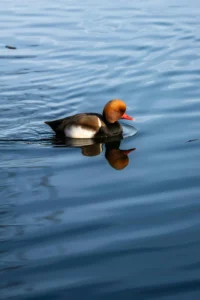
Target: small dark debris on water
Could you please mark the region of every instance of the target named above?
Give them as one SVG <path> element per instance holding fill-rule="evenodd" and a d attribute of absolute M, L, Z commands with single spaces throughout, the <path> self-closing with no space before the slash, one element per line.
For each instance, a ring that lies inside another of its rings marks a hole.
<path fill-rule="evenodd" d="M 200 141 L 198 140 L 200 139 L 193 139 L 191 140 L 187 141 L 189 142 Z"/>
<path fill-rule="evenodd" d="M 6 45 L 5 48 L 13 50 L 18 49 L 16 47 L 8 45 Z"/>

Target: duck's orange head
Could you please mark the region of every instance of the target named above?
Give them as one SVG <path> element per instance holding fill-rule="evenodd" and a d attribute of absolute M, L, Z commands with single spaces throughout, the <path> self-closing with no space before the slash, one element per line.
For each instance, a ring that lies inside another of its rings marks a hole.
<path fill-rule="evenodd" d="M 122 100 L 118 99 L 116 99 L 109 101 L 105 106 L 103 111 L 103 115 L 107 122 L 112 123 L 113 123 L 119 120 L 120 119 L 134 120 L 135 119 L 131 117 L 126 114 L 125 115 L 126 109 L 126 105 Z"/>

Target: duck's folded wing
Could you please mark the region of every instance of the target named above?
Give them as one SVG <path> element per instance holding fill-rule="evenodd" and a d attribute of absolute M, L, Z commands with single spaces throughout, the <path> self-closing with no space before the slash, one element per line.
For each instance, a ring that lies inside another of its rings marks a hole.
<path fill-rule="evenodd" d="M 97 131 L 98 131 L 102 124 L 101 125 L 101 120 L 95 115 L 86 114 L 82 113 L 83 114 L 79 114 L 62 119 L 51 121 L 46 121 L 45 123 L 49 125 L 56 133 L 63 133 L 65 129 L 70 127 L 73 126 L 80 126 L 86 129 Z"/>

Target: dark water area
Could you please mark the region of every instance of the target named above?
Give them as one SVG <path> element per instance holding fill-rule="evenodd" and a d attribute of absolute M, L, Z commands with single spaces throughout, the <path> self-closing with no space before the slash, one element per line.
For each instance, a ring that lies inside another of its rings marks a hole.
<path fill-rule="evenodd" d="M 118 1 L 43 1 L 2 0 L 0 10 L 0 208 L 0 299 L 43 299 L 133 299 L 200 300 L 200 295 L 200 87 L 200 4 L 198 0 L 186 1 Z M 127 103 L 127 113 L 136 118 L 134 122 L 123 121 L 124 140 L 93 144 L 88 140 L 84 146 L 79 140 L 73 143 L 55 140 L 53 132 L 43 121 L 64 117 L 80 112 L 101 112 L 105 104 L 112 98 L 121 98 Z"/>

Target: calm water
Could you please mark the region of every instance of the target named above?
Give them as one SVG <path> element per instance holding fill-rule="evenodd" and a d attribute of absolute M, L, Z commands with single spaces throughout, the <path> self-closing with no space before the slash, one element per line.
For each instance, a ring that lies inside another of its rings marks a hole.
<path fill-rule="evenodd" d="M 122 1 L 46 1 L 1 0 L 0 19 L 0 146 L 1 155 L 0 166 L 0 299 L 53 299 L 135 299 L 200 300 L 200 154 L 200 0 Z M 124 121 L 125 137 L 122 141 L 104 145 L 70 145 L 55 141 L 53 133 L 44 121 L 86 111 L 100 112 L 107 101 L 115 97 L 122 98 L 128 105 L 128 113 L 137 120 L 133 123 Z M 122 166 L 117 168 L 112 159 L 115 152 L 135 148 Z M 18 48 L 9 50 L 6 45 Z"/>

